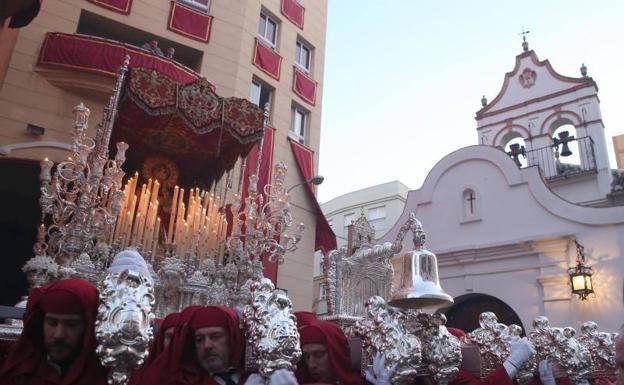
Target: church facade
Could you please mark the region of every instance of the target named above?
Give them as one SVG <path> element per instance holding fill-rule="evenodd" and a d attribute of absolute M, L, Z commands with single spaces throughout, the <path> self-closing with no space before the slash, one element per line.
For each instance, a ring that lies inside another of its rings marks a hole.
<path fill-rule="evenodd" d="M 553 325 L 578 327 L 586 320 L 595 320 L 603 330 L 617 330 L 624 316 L 622 306 L 624 266 L 622 255 L 624 248 L 624 207 L 613 183 L 596 84 L 583 65 L 579 78 L 559 75 L 547 60 L 541 61 L 525 42 L 524 52 L 517 56 L 513 70 L 506 74 L 501 91 L 490 103 L 483 97 L 482 108 L 476 115 L 479 145 L 465 147 L 446 155 L 432 168 L 420 189 L 409 192 L 405 209 L 395 225 L 385 234 L 380 243 L 393 240 L 412 211 L 421 222 L 428 237 L 426 247 L 437 254 L 442 288 L 455 299 L 454 306 L 440 310 L 446 313 L 450 325 L 467 329 L 477 327 L 478 313 L 493 309 L 504 323 L 520 323 L 525 330 L 531 330 L 533 318 L 546 315 Z M 591 266 L 594 293 L 583 300 L 571 292 L 569 268 L 575 266 L 581 254 L 585 256 L 587 266 Z M 405 240 L 403 252 L 409 251 L 410 239 Z"/>

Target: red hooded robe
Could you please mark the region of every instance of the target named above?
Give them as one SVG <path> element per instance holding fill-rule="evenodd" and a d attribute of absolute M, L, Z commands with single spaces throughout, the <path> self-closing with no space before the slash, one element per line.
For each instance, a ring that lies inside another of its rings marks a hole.
<path fill-rule="evenodd" d="M 240 368 L 244 342 L 239 326 L 239 318 L 235 310 L 228 307 L 218 305 L 205 307 L 195 306 L 191 309 L 187 308 L 181 314 L 176 333 L 168 348 L 161 353 L 141 377 L 139 384 L 152 385 L 156 384 L 169 385 L 219 385 L 199 364 L 196 357 L 194 338 L 194 332 L 201 328 L 219 326 L 228 329 L 231 352 L 229 363 L 230 367 L 237 370 L 240 375 L 239 384 L 244 384 L 247 378 Z"/>
<path fill-rule="evenodd" d="M 485 378 L 481 379 L 475 376 L 470 372 L 464 369 L 460 368 L 458 375 L 450 383 L 450 385 L 514 385 L 513 380 L 510 378 L 502 364 Z M 448 331 L 453 335 L 458 338 L 465 336 L 465 332 L 460 329 L 454 328 L 448 328 Z"/>
<path fill-rule="evenodd" d="M 30 290 L 26 311 L 23 318 L 24 328 L 20 337 L 11 348 L 6 359 L 0 369 L 0 384 L 7 385 L 106 385 L 106 371 L 101 365 L 95 353 L 96 342 L 94 328 L 99 299 L 98 291 L 90 282 L 80 279 L 65 279 L 50 285 Z M 85 324 L 82 349 L 62 379 L 57 372 L 48 362 L 45 348 L 43 332 L 43 322 L 45 313 L 66 314 L 82 314 Z"/>
<path fill-rule="evenodd" d="M 329 362 L 334 373 L 337 377 L 340 385 L 357 385 L 366 384 L 360 373 L 352 370 L 352 365 L 350 351 L 347 338 L 339 326 L 331 322 L 323 321 L 317 321 L 310 324 L 301 331 L 301 346 L 308 344 L 322 344 L 327 346 Z M 303 359 L 299 363 L 296 374 L 299 384 L 309 384 L 318 383 L 311 376 Z"/>

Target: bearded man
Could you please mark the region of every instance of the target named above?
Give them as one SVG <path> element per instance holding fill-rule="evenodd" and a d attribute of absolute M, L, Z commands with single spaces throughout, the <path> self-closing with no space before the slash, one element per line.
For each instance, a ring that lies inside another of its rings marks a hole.
<path fill-rule="evenodd" d="M 80 279 L 65 279 L 45 287 L 35 288 L 30 291 L 24 319 L 24 328 L 20 337 L 11 348 L 0 370 L 0 385 L 106 385 L 106 371 L 101 365 L 95 353 L 96 345 L 94 327 L 99 299 L 98 291 L 90 282 Z"/>
<path fill-rule="evenodd" d="M 239 317 L 234 309 L 224 306 L 195 307 L 182 313 L 170 347 L 161 353 L 140 378 L 140 384 L 151 385 L 155 384 L 172 385 L 256 385 L 263 384 L 262 378 L 257 374 L 250 375 L 243 370 L 241 361 L 244 345 L 243 335 L 239 327 Z M 269 385 L 297 385 L 296 381 L 290 372 L 283 370 L 279 370 L 270 379 Z"/>

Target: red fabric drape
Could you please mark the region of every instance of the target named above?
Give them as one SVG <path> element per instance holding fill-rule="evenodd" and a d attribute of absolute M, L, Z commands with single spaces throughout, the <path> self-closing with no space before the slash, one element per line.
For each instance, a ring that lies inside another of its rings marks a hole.
<path fill-rule="evenodd" d="M 301 29 L 303 29 L 304 25 L 304 20 L 305 8 L 295 0 L 281 0 L 281 13 L 290 21 Z"/>
<path fill-rule="evenodd" d="M 131 58 L 129 68 L 141 67 L 155 70 L 178 82 L 185 84 L 193 82 L 200 78 L 199 74 L 180 64 L 167 58 L 149 53 L 137 47 L 119 42 L 91 36 L 74 34 L 56 33 L 47 33 L 41 48 L 39 59 L 39 64 L 43 66 L 59 67 L 82 70 L 91 72 L 117 76 L 119 69 L 123 62 L 125 55 L 129 54 Z"/>
<path fill-rule="evenodd" d="M 198 41 L 207 42 L 209 41 L 211 29 L 212 16 L 205 13 L 183 5 L 175 1 L 172 0 L 168 22 L 168 29 L 172 31 Z"/>
<path fill-rule="evenodd" d="M 314 189 L 311 183 L 306 183 L 306 188 L 312 201 L 316 211 L 316 217 L 315 250 L 320 250 L 325 254 L 332 250 L 337 249 L 336 237 L 332 229 L 324 215 L 316 198 Z M 314 175 L 313 151 L 310 149 L 293 140 L 289 139 L 290 145 L 296 160 L 303 180 L 305 181 L 311 179 Z"/>
<path fill-rule="evenodd" d="M 294 92 L 311 105 L 315 105 L 316 99 L 316 94 L 317 82 L 310 78 L 303 72 L 296 67 L 294 67 L 293 76 L 293 81 L 292 88 Z"/>
<path fill-rule="evenodd" d="M 263 146 L 263 152 L 258 179 L 258 191 L 263 192 L 265 186 L 271 182 L 273 159 L 274 140 L 275 134 L 275 128 L 266 125 L 264 133 Z M 246 158 L 246 166 L 242 189 L 244 200 L 248 195 L 249 181 L 248 177 L 256 172 L 256 166 L 258 158 L 258 145 L 255 145 Z M 265 277 L 270 279 L 273 283 L 277 283 L 278 264 L 270 262 L 264 258 L 263 263 L 264 268 L 263 273 Z M 266 203 L 266 196 L 264 200 Z"/>
<path fill-rule="evenodd" d="M 114 11 L 124 14 L 129 14 L 131 10 L 132 0 L 87 0 L 90 2 Z"/>
<path fill-rule="evenodd" d="M 280 80 L 281 65 L 282 57 L 270 47 L 256 39 L 253 58 L 253 64 L 267 74 L 276 80 Z"/>

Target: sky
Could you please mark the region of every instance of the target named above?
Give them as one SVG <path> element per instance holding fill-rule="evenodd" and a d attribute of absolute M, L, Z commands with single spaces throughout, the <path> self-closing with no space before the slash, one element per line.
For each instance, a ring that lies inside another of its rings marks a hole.
<path fill-rule="evenodd" d="M 516 55 L 522 53 L 520 32 L 523 28 L 530 31 L 527 39 L 540 60 L 548 59 L 556 71 L 565 76 L 581 77 L 579 67 L 585 62 L 589 74 L 598 84 L 602 115 L 611 156 L 611 166 L 615 167 L 611 137 L 624 131 L 624 1 L 507 1 L 329 0 L 325 69 L 323 91 L 319 172 L 326 180 L 318 189 L 319 202 L 324 202 L 346 193 L 397 179 L 412 189 L 419 189 L 427 174 L 440 159 L 454 150 L 477 143 L 475 114 L 483 94 L 491 101 L 501 89 L 505 73 L 513 69 Z"/>

